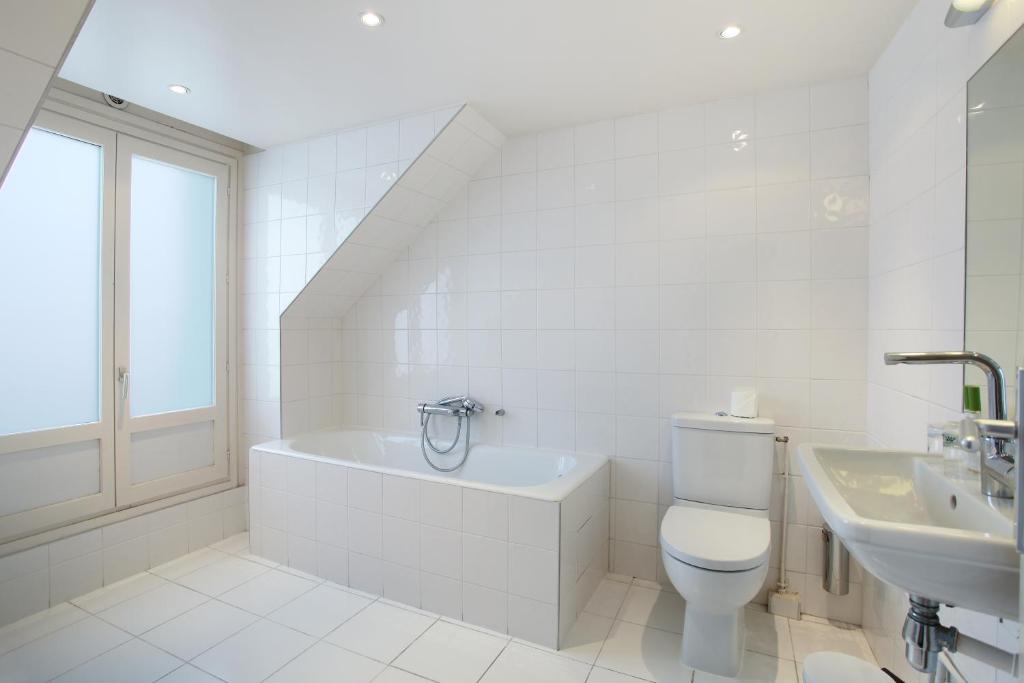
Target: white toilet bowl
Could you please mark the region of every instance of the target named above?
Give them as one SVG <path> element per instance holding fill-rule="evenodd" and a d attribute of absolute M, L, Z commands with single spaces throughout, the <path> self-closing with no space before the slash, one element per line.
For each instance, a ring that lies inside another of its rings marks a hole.
<path fill-rule="evenodd" d="M 770 540 L 770 529 L 767 511 L 753 510 L 679 502 L 667 511 L 661 525 L 662 559 L 670 581 L 686 602 L 682 641 L 682 660 L 685 665 L 725 677 L 732 677 L 738 674 L 742 664 L 744 637 L 744 609 L 761 588 L 767 575 Z"/>

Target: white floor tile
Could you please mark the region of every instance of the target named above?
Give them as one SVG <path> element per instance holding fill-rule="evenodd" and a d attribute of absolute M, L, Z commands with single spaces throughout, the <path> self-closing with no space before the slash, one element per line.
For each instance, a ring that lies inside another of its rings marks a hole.
<path fill-rule="evenodd" d="M 249 548 L 249 536 L 248 532 L 242 532 L 231 536 L 211 545 L 211 548 L 232 554 L 237 554 L 247 552 Z"/>
<path fill-rule="evenodd" d="M 624 621 L 682 634 L 685 605 L 683 598 L 673 591 L 667 591 L 632 585 L 628 591 L 617 618 Z"/>
<path fill-rule="evenodd" d="M 98 616 L 114 625 L 135 635 L 139 635 L 198 606 L 210 598 L 184 587 L 174 584 L 168 584 L 120 603 L 102 612 Z"/>
<path fill-rule="evenodd" d="M 795 662 L 781 659 L 754 652 L 746 652 L 741 670 L 738 676 L 734 678 L 727 678 L 714 675 L 695 669 L 693 683 L 723 683 L 727 682 L 744 683 L 797 683 Z"/>
<path fill-rule="evenodd" d="M 849 627 L 840 627 L 803 620 L 789 622 L 795 658 L 797 662 L 803 662 L 808 655 L 822 650 L 842 652 L 871 662 L 875 661 L 868 644 L 861 630 Z"/>
<path fill-rule="evenodd" d="M 241 552 L 237 554 L 239 558 L 258 563 L 271 568 L 276 568 L 281 566 L 279 563 L 262 556 L 253 554 L 250 552 Z"/>
<path fill-rule="evenodd" d="M 591 671 L 586 683 L 644 683 L 646 679 L 642 679 L 598 667 L 594 667 Z"/>
<path fill-rule="evenodd" d="M 384 663 L 389 663 L 430 627 L 435 620 L 427 616 L 378 602 L 375 602 L 344 623 L 337 629 L 325 637 L 327 641 Z"/>
<path fill-rule="evenodd" d="M 192 664 L 230 683 L 263 680 L 314 643 L 314 639 L 291 629 L 269 621 L 261 620 L 241 631 L 193 660 Z"/>
<path fill-rule="evenodd" d="M 223 683 L 221 680 L 191 665 L 185 665 L 177 669 L 160 680 L 160 683 Z"/>
<path fill-rule="evenodd" d="M 200 568 L 219 561 L 225 559 L 226 553 L 210 548 L 203 548 L 150 569 L 151 573 L 170 579 L 175 579 L 190 573 Z"/>
<path fill-rule="evenodd" d="M 395 660 L 395 666 L 433 680 L 449 683 L 471 683 L 478 680 L 506 645 L 507 641 L 476 630 L 457 626 L 444 621 L 438 621 Z"/>
<path fill-rule="evenodd" d="M 324 585 L 320 585 L 270 614 L 267 618 L 317 638 L 323 637 L 372 603 L 372 599 Z"/>
<path fill-rule="evenodd" d="M 597 660 L 598 666 L 645 679 L 663 681 L 688 681 L 693 670 L 680 663 L 681 635 L 657 629 L 647 628 L 627 622 L 617 620 Z"/>
<path fill-rule="evenodd" d="M 321 641 L 290 662 L 266 681 L 276 683 L 334 683 L 342 679 L 347 683 L 368 683 L 386 668 L 384 664 Z"/>
<path fill-rule="evenodd" d="M 175 582 L 210 596 L 217 596 L 248 581 L 265 572 L 269 571 L 269 567 L 232 556 L 228 556 L 222 560 L 215 562 L 175 579 Z"/>
<path fill-rule="evenodd" d="M 165 579 L 146 572 L 136 575 L 93 591 L 85 595 L 71 600 L 74 605 L 94 614 L 100 612 L 126 600 L 168 584 Z"/>
<path fill-rule="evenodd" d="M 318 584 L 324 582 L 324 579 L 308 572 L 292 567 L 285 565 L 278 565 L 277 570 L 305 579 Z"/>
<path fill-rule="evenodd" d="M 18 647 L 89 616 L 87 612 L 69 603 L 64 602 L 44 611 L 31 615 L 0 629 L 0 656 Z"/>
<path fill-rule="evenodd" d="M 584 612 L 579 614 L 574 625 L 568 634 L 558 654 L 590 664 L 595 662 L 601 648 L 614 623 L 612 619 L 594 614 Z"/>
<path fill-rule="evenodd" d="M 789 627 L 789 622 L 786 618 L 755 610 L 749 609 L 745 613 L 746 629 L 745 649 L 783 659 L 794 659 L 792 640 Z"/>
<path fill-rule="evenodd" d="M 20 647 L 0 657 L 0 681 L 47 681 L 131 639 L 130 635 L 95 617 L 88 617 Z"/>
<path fill-rule="evenodd" d="M 811 618 L 794 622 L 754 609 L 748 609 L 744 667 L 737 679 L 722 679 L 688 669 L 678 661 L 685 603 L 674 591 L 659 590 L 655 584 L 609 575 L 600 584 L 558 652 L 505 636 L 334 585 L 320 579 L 248 554 L 248 535 L 239 534 L 202 550 L 22 620 L 0 629 L 0 683 L 7 680 L 118 681 L 160 680 L 169 683 L 205 683 L 248 680 L 303 681 L 335 680 L 342 671 L 346 681 L 384 683 L 543 682 L 634 683 L 653 681 L 707 683 L 727 680 L 766 683 L 798 683 L 802 659 L 817 650 L 835 650 L 874 661 L 862 630 Z"/>
<path fill-rule="evenodd" d="M 259 615 L 266 615 L 316 587 L 315 582 L 275 569 L 264 573 L 249 581 L 221 595 L 219 599 L 223 601 Z"/>
<path fill-rule="evenodd" d="M 590 670 L 588 665 L 559 655 L 539 650 L 513 641 L 504 649 L 483 676 L 480 683 L 520 683 L 527 680 L 533 683 L 584 683 Z"/>
<path fill-rule="evenodd" d="M 415 612 L 431 618 L 439 618 L 440 615 L 431 611 L 411 606 L 411 605 L 394 600 L 382 597 L 376 599 L 382 603 Z M 366 595 L 365 593 L 351 589 L 346 589 L 360 595 Z M 374 596 L 368 596 L 372 598 Z"/>
<path fill-rule="evenodd" d="M 585 607 L 585 611 L 610 618 L 615 618 L 624 601 L 630 586 L 629 584 L 608 578 L 604 578 L 598 585 L 589 601 Z"/>
<path fill-rule="evenodd" d="M 133 639 L 70 671 L 55 680 L 61 683 L 94 683 L 100 681 L 104 683 L 147 683 L 158 680 L 168 673 L 182 665 L 182 661 L 138 639 Z"/>
<path fill-rule="evenodd" d="M 147 632 L 141 636 L 144 640 L 185 660 L 190 660 L 256 621 L 258 617 L 235 607 L 215 600 L 211 600 Z"/>
<path fill-rule="evenodd" d="M 372 682 L 374 683 L 431 683 L 426 679 L 394 667 L 389 667 Z"/>

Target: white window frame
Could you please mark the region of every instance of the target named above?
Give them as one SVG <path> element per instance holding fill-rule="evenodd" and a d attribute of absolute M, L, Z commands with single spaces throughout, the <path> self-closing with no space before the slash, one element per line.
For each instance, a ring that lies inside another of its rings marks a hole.
<path fill-rule="evenodd" d="M 200 158 L 193 154 L 123 134 L 118 135 L 115 226 L 116 230 L 116 275 L 120 284 L 115 287 L 115 370 L 119 385 L 116 395 L 116 428 L 115 447 L 117 503 L 119 507 L 136 504 L 228 479 L 227 404 L 227 288 L 227 227 L 229 171 L 225 164 Z M 210 407 L 133 417 L 131 413 L 131 286 L 131 215 L 133 159 L 138 156 L 215 177 L 214 308 L 214 404 Z M 144 432 L 212 421 L 214 428 L 212 462 L 210 466 L 139 483 L 133 483 L 132 435 Z M 121 368 L 128 370 L 128 377 L 121 378 Z"/>
<path fill-rule="evenodd" d="M 99 491 L 94 494 L 58 502 L 0 517 L 0 539 L 10 538 L 38 529 L 43 529 L 115 509 L 115 448 L 113 410 L 113 384 L 111 380 L 114 348 L 114 229 L 116 134 L 111 130 L 52 112 L 42 111 L 32 126 L 57 134 L 99 146 L 102 150 L 100 249 L 100 365 L 99 380 L 100 398 L 98 422 L 0 436 L 0 457 L 30 450 L 95 440 L 99 442 Z"/>
<path fill-rule="evenodd" d="M 103 302 L 103 355 L 102 406 L 109 409 L 100 416 L 110 418 L 99 431 L 104 440 L 101 447 L 101 493 L 93 496 L 0 517 L 0 555 L 29 548 L 236 487 L 238 481 L 238 391 L 233 361 L 237 354 L 238 289 L 233 274 L 237 271 L 239 198 L 237 192 L 240 162 L 246 151 L 242 146 L 219 141 L 217 136 L 191 132 L 191 128 L 157 116 L 153 118 L 115 110 L 85 96 L 53 88 L 32 125 L 42 128 L 60 125 L 63 133 L 75 137 L 76 126 L 103 136 L 109 146 L 104 148 L 104 231 L 103 237 L 105 298 Z M 226 327 L 223 349 L 226 377 L 218 386 L 218 400 L 223 412 L 226 465 L 218 471 L 218 479 L 194 484 L 194 488 L 155 494 L 158 498 L 140 496 L 115 498 L 116 476 L 114 445 L 116 434 L 113 409 L 117 387 L 114 359 L 114 292 L 116 147 L 119 133 L 225 165 L 228 172 L 226 207 L 218 206 L 226 218 L 224 313 L 218 324 Z M 94 424 L 0 437 L 0 455 L 88 439 L 98 429 Z M 81 430 L 77 435 L 68 430 Z"/>

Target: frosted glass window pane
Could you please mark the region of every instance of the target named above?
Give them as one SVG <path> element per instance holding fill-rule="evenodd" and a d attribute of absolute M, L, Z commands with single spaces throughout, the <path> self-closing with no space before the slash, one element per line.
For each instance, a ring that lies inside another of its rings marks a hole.
<path fill-rule="evenodd" d="M 97 422 L 100 416 L 100 264 L 102 147 L 42 130 L 31 129 L 0 191 L 0 306 L 3 329 L 0 340 L 0 435 Z"/>
<path fill-rule="evenodd" d="M 138 416 L 212 406 L 214 393 L 214 296 L 215 178 L 134 155 L 132 162 L 130 259 L 131 283 L 131 342 L 130 393 L 131 415 Z"/>

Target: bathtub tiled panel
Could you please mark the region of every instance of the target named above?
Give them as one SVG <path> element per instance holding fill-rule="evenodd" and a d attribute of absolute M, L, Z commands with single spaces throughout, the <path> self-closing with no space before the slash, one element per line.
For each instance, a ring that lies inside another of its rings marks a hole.
<path fill-rule="evenodd" d="M 559 606 L 559 641 L 563 642 L 577 615 L 582 612 L 600 582 L 608 572 L 609 550 L 609 508 L 610 464 L 605 464 L 602 469 L 569 495 L 561 505 L 560 531 Z"/>
<path fill-rule="evenodd" d="M 608 465 L 603 467 L 561 503 L 551 502 L 282 456 L 253 449 L 251 456 L 251 545 L 255 554 L 354 588 L 555 648 L 608 569 Z"/>

